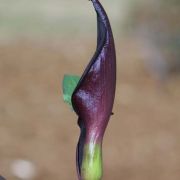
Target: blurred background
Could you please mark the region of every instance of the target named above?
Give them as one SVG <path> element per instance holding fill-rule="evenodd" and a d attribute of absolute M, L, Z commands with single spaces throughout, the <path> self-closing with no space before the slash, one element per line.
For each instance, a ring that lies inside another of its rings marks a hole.
<path fill-rule="evenodd" d="M 81 75 L 85 67 L 95 51 L 96 45 L 96 15 L 90 1 L 80 0 L 73 1 L 61 0 L 0 0 L 0 174 L 10 180 L 76 180 L 75 149 L 79 134 L 79 129 L 76 124 L 77 117 L 62 100 L 62 89 L 61 85 L 64 74 L 72 74 Z M 115 40 L 117 53 L 117 67 L 118 71 L 116 96 L 113 114 L 105 135 L 103 147 L 104 159 L 104 180 L 180 180 L 180 174 L 180 63 L 180 0 L 175 0 L 101 0 L 110 18 Z"/>

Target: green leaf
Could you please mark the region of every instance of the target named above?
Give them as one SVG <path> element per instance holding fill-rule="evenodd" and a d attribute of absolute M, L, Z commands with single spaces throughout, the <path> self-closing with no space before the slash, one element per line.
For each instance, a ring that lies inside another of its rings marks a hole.
<path fill-rule="evenodd" d="M 64 75 L 63 84 L 63 97 L 64 101 L 72 107 L 71 97 L 73 92 L 77 85 L 80 79 L 80 77 L 79 76 L 71 75 Z"/>

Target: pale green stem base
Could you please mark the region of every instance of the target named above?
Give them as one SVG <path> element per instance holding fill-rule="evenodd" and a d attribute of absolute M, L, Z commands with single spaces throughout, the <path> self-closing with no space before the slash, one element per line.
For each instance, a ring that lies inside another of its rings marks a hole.
<path fill-rule="evenodd" d="M 82 165 L 81 170 L 81 174 L 82 180 L 101 180 L 102 176 L 102 149 L 100 144 L 97 144 L 91 143 L 84 146 L 83 157 Z"/>

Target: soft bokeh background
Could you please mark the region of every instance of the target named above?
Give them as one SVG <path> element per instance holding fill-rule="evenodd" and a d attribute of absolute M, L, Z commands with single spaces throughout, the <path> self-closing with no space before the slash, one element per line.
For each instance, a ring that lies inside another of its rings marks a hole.
<path fill-rule="evenodd" d="M 79 134 L 79 130 L 76 124 L 77 117 L 62 100 L 61 82 L 64 74 L 81 74 L 86 65 L 93 55 L 96 45 L 96 17 L 91 2 L 83 0 L 70 1 L 64 0 L 0 0 L 0 174 L 10 180 L 72 180 L 76 180 L 75 155 L 75 148 Z M 116 98 L 112 117 L 106 132 L 103 146 L 104 162 L 104 180 L 180 180 L 180 174 L 180 63 L 180 0 L 175 0 L 101 0 L 110 18 L 115 38 L 117 53 L 117 65 L 118 73 Z"/>

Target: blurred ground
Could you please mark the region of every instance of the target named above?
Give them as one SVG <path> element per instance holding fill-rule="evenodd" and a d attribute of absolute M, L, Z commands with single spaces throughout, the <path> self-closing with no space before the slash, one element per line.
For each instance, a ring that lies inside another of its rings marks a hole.
<path fill-rule="evenodd" d="M 54 27 L 48 31 L 44 32 L 42 27 L 45 27 L 50 21 L 35 27 L 35 31 L 26 29 L 27 21 L 29 16 L 27 16 L 21 25 L 14 26 L 11 22 L 16 20 L 22 22 L 22 14 L 30 11 L 20 11 L 9 6 L 3 0 L 0 5 L 1 13 L 0 20 L 0 174 L 7 178 L 7 180 L 20 180 L 12 174 L 12 165 L 15 160 L 20 159 L 28 160 L 34 164 L 36 171 L 36 175 L 32 180 L 76 180 L 75 155 L 75 149 L 79 134 L 78 126 L 76 125 L 77 117 L 62 100 L 62 95 L 61 84 L 64 74 L 68 73 L 80 75 L 94 52 L 96 46 L 95 27 L 95 19 L 91 30 L 91 19 L 88 21 L 89 25 L 79 32 L 67 31 L 68 37 L 62 32 Z M 180 145 L 179 141 L 180 133 L 180 77 L 178 74 L 170 75 L 167 80 L 162 82 L 154 79 L 145 66 L 142 54 L 144 47 L 139 41 L 137 37 L 124 37 L 119 33 L 116 17 L 121 15 L 110 9 L 109 14 L 112 12 L 112 24 L 115 30 L 115 34 L 117 54 L 117 66 L 118 72 L 116 98 L 113 112 L 115 112 L 111 119 L 105 135 L 103 148 L 104 160 L 104 180 L 180 180 Z M 33 8 L 35 4 L 28 8 L 39 13 L 44 17 L 43 12 L 47 13 L 48 6 L 43 6 L 42 11 Z M 66 17 L 62 17 L 64 13 L 53 15 L 56 20 L 53 25 Z M 86 23 L 85 18 L 81 20 L 77 18 L 78 22 L 76 26 L 70 25 L 78 30 L 80 23 Z M 67 25 L 71 23 L 72 16 L 62 28 L 70 30 Z M 80 5 L 82 9 L 84 4 L 88 6 L 87 15 L 92 9 L 86 3 Z M 67 10 L 67 5 L 62 5 L 64 6 L 69 13 L 72 9 Z M 34 27 L 34 21 L 30 21 L 31 25 Z M 40 17 L 38 22 L 44 22 Z M 87 28 L 91 32 L 85 33 Z M 111 4 L 105 1 L 106 6 Z M 57 11 L 53 11 L 51 8 L 50 14 Z M 116 3 L 112 3 L 115 9 Z M 45 4 L 50 1 L 46 0 Z M 25 7 L 24 3 L 21 7 Z M 58 1 L 53 1 L 59 4 Z M 58 33 L 63 35 L 58 36 Z"/>

